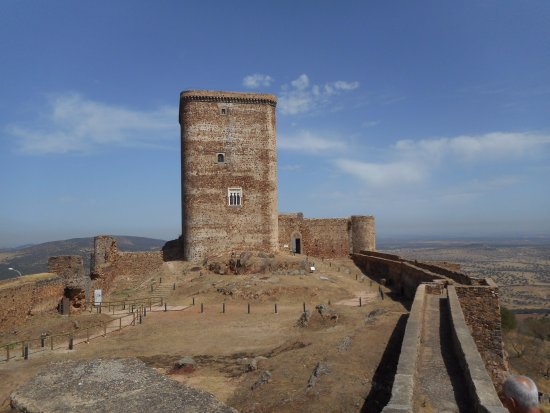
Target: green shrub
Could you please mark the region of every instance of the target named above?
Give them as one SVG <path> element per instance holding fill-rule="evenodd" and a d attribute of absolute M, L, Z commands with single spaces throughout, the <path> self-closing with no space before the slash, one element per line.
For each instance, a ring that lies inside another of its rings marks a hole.
<path fill-rule="evenodd" d="M 510 331 L 515 329 L 517 325 L 517 321 L 515 315 L 512 311 L 507 308 L 503 306 L 502 305 L 500 310 L 501 316 L 501 321 L 502 327 L 504 331 Z"/>

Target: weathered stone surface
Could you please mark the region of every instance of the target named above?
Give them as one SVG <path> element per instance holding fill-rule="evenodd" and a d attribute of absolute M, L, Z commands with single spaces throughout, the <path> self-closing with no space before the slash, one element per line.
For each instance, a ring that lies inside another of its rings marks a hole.
<path fill-rule="evenodd" d="M 331 373 L 330 372 L 330 370 L 328 366 L 323 362 L 318 362 L 314 368 L 312 373 L 309 378 L 306 390 L 306 392 L 312 389 L 316 384 L 318 380 L 322 375 Z"/>
<path fill-rule="evenodd" d="M 63 297 L 64 289 L 64 284 L 62 279 L 57 274 L 47 274 L 26 276 L 0 281 L 0 328 L 8 328 L 22 323 L 31 315 L 44 311 L 55 310 Z"/>
<path fill-rule="evenodd" d="M 323 320 L 330 320 L 337 321 L 339 317 L 338 313 L 331 307 L 325 304 L 319 304 L 315 307 L 318 312 Z"/>
<path fill-rule="evenodd" d="M 359 252 L 364 249 L 375 250 L 375 231 L 374 216 L 354 216 L 346 218 L 316 218 L 312 219 L 304 218 L 302 213 L 285 213 L 278 216 L 279 248 L 283 251 L 292 251 L 293 245 L 293 239 L 300 238 L 300 252 L 307 255 L 327 258 L 346 257 L 352 252 Z"/>
<path fill-rule="evenodd" d="M 307 310 L 303 312 L 297 321 L 297 326 L 300 327 L 306 327 L 309 325 L 309 321 L 311 317 L 309 310 L 305 309 Z"/>
<path fill-rule="evenodd" d="M 193 358 L 189 356 L 185 356 L 177 361 L 174 366 L 176 369 L 180 369 L 185 371 L 186 372 L 191 372 L 195 370 L 197 366 L 196 362 Z"/>
<path fill-rule="evenodd" d="M 31 413 L 82 412 L 147 412 L 200 413 L 204 412 L 221 413 L 236 413 L 236 410 L 225 405 L 219 401 L 210 393 L 181 384 L 164 376 L 137 359 L 114 359 L 108 360 L 99 359 L 85 362 L 69 361 L 51 364 L 30 380 L 18 388 L 11 396 L 11 402 L 16 411 Z"/>
<path fill-rule="evenodd" d="M 251 389 L 254 390 L 259 387 L 264 385 L 270 381 L 272 377 L 271 372 L 266 370 L 267 371 L 263 371 L 257 381 L 252 385 Z"/>

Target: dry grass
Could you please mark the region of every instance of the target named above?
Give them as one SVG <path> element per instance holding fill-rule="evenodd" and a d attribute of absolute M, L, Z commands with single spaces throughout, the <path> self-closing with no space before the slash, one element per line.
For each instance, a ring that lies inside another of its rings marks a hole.
<path fill-rule="evenodd" d="M 18 286 L 28 283 L 34 282 L 41 279 L 46 279 L 59 277 L 53 273 L 37 273 L 39 274 L 25 275 L 18 277 L 0 281 L 0 289 L 8 288 L 12 288 Z"/>

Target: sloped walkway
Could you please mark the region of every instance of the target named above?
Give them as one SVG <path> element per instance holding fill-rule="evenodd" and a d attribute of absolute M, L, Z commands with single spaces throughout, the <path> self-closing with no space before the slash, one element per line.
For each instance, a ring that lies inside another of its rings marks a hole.
<path fill-rule="evenodd" d="M 419 353 L 416 388 L 414 392 L 415 396 L 415 412 L 433 412 L 448 413 L 455 412 L 466 413 L 471 411 L 467 388 L 461 372 L 459 363 L 454 354 L 450 317 L 446 296 L 426 294 L 426 299 L 422 337 Z"/>

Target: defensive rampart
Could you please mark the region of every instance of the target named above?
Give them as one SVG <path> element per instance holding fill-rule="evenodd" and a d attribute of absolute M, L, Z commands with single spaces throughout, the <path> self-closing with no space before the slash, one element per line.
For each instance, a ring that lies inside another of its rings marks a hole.
<path fill-rule="evenodd" d="M 62 299 L 65 287 L 62 278 L 54 274 L 47 273 L 41 274 L 29 275 L 5 280 L 0 282 L 0 328 L 3 329 L 23 323 L 30 315 L 35 314 L 39 312 L 52 310 L 56 309 Z"/>
<path fill-rule="evenodd" d="M 102 289 L 107 293 L 112 286 L 115 278 L 122 277 L 130 277 L 135 280 L 144 279 L 156 272 L 159 271 L 164 262 L 162 251 L 142 252 L 120 252 L 117 246 L 116 239 L 110 236 L 103 235 L 95 237 L 94 243 L 94 253 L 92 257 L 92 265 L 91 269 L 92 287 L 95 289 Z"/>
<path fill-rule="evenodd" d="M 465 310 L 465 319 L 473 339 L 482 356 L 486 368 L 490 373 L 495 383 L 501 381 L 503 371 L 507 370 L 503 349 L 500 316 L 499 295 L 498 288 L 495 283 L 488 279 L 475 278 L 459 272 L 453 271 L 431 264 L 422 263 L 403 259 L 398 256 L 370 251 L 363 251 L 359 254 L 354 254 L 353 258 L 357 266 L 370 276 L 383 282 L 397 293 L 411 299 L 415 296 L 418 286 L 424 283 L 435 283 L 443 286 L 454 285 L 460 304 Z"/>
<path fill-rule="evenodd" d="M 374 216 L 354 216 L 343 218 L 304 218 L 303 213 L 279 214 L 278 224 L 279 250 L 299 253 L 317 257 L 334 258 L 348 257 L 352 253 L 367 249 L 375 249 L 375 227 Z"/>

